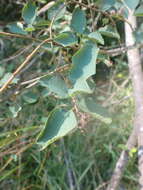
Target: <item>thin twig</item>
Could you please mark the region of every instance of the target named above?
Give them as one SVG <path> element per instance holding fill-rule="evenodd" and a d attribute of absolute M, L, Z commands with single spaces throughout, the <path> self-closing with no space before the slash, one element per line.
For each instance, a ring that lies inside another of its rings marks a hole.
<path fill-rule="evenodd" d="M 33 142 L 21 148 L 15 155 L 19 156 L 19 155 L 33 145 Z M 10 157 L 7 161 L 1 169 L 0 167 L 0 172 L 2 172 L 9 164 L 14 158 L 12 157 Z"/>
<path fill-rule="evenodd" d="M 42 41 L 36 38 L 31 37 L 29 36 L 18 34 L 11 33 L 5 32 L 1 32 L 0 30 L 0 36 L 4 36 L 11 37 L 19 38 L 31 40 L 39 42 L 43 42 Z"/>
<path fill-rule="evenodd" d="M 20 71 L 19 74 L 21 74 L 28 70 L 37 60 L 38 58 L 42 56 L 45 52 L 43 50 L 40 54 L 32 59 L 25 68 Z"/>
<path fill-rule="evenodd" d="M 45 5 L 39 10 L 37 14 L 38 16 L 43 13 L 45 12 L 55 4 L 55 1 L 52 1 L 50 2 Z"/>
<path fill-rule="evenodd" d="M 29 54 L 25 60 L 16 70 L 8 80 L 0 89 L 0 93 L 1 93 L 5 90 L 15 77 L 25 66 L 31 59 L 43 44 L 44 44 L 51 41 L 51 39 L 47 39 L 45 40 L 41 43 L 33 50 L 31 54 Z"/>
<path fill-rule="evenodd" d="M 81 2 L 74 0 L 70 1 L 69 3 L 73 4 L 74 3 L 78 4 L 88 9 L 95 10 L 93 11 L 99 12 L 103 15 L 107 16 L 111 22 L 115 27 L 116 24 L 114 20 L 113 20 L 111 15 L 108 13 L 104 11 L 102 11 L 95 7 L 94 4 L 88 5 L 85 4 Z"/>
<path fill-rule="evenodd" d="M 32 83 L 37 81 L 37 82 L 41 79 L 49 75 L 51 75 L 57 72 L 62 72 L 70 68 L 70 65 L 65 65 L 57 68 L 53 71 L 47 73 L 43 75 L 30 80 L 22 82 L 21 85 L 24 85 Z"/>
<path fill-rule="evenodd" d="M 104 50 L 106 49 L 101 49 L 100 52 L 104 54 L 108 54 L 109 56 L 113 56 L 113 57 L 127 52 L 129 50 L 137 48 L 138 49 L 143 47 L 143 43 L 139 43 L 141 44 L 135 44 L 128 46 L 119 47 L 119 48 L 108 49 Z"/>

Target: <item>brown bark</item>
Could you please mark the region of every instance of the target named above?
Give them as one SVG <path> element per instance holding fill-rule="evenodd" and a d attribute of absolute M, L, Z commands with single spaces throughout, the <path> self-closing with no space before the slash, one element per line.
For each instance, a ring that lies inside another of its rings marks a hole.
<path fill-rule="evenodd" d="M 125 152 L 125 150 L 123 151 L 122 152 L 120 156 L 120 157 L 117 162 L 112 176 L 109 184 L 107 188 L 107 190 L 116 190 L 118 188 L 121 178 L 123 174 L 124 169 L 129 159 L 129 153 L 132 148 L 136 145 L 136 132 L 135 128 L 134 128 L 131 135 L 130 136 L 126 145 L 127 149 Z"/>
<path fill-rule="evenodd" d="M 129 69 L 132 82 L 134 95 L 135 105 L 135 126 L 137 134 L 138 152 L 138 166 L 140 174 L 139 182 L 140 186 L 140 190 L 143 190 L 143 74 L 141 65 L 141 61 L 139 51 L 138 49 L 132 49 L 134 50 L 129 50 L 127 53 L 129 65 Z M 131 29 L 127 23 L 125 24 L 126 40 L 126 45 L 131 45 L 134 43 L 133 34 Z M 136 28 L 136 20 L 131 11 L 130 12 L 128 20 L 131 24 L 132 23 L 133 28 Z"/>
<path fill-rule="evenodd" d="M 128 50 L 127 55 L 130 75 L 133 87 L 134 98 L 135 104 L 135 111 L 134 128 L 132 133 L 128 141 L 126 146 L 127 146 L 128 151 L 123 151 L 116 165 L 113 175 L 107 188 L 107 190 L 116 190 L 118 186 L 124 170 L 126 164 L 128 160 L 129 155 L 128 154 L 131 149 L 136 145 L 137 142 L 138 146 L 138 160 L 139 160 L 138 164 L 140 175 L 139 182 L 140 186 L 140 190 L 143 190 L 143 74 L 141 66 L 141 61 L 139 53 L 139 49 L 135 48 L 134 49 Z M 126 44 L 127 46 L 131 46 L 135 44 L 135 42 L 132 29 L 133 28 L 134 30 L 136 27 L 136 19 L 133 15 L 133 11 L 129 10 L 129 14 L 128 21 L 132 26 L 132 28 L 131 28 L 128 23 L 125 23 L 125 28 Z"/>

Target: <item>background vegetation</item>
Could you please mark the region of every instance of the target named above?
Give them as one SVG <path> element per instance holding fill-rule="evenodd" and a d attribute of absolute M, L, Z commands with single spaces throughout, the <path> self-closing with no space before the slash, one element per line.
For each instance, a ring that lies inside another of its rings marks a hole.
<path fill-rule="evenodd" d="M 79 127 L 76 131 L 53 144 L 41 152 L 35 142 L 39 133 L 47 121 L 47 117 L 50 111 L 58 105 L 63 104 L 63 101 L 57 99 L 55 95 L 50 96 L 49 91 L 42 86 L 38 84 L 30 86 L 23 82 L 41 76 L 47 71 L 53 71 L 57 66 L 65 65 L 71 61 L 73 53 L 77 50 L 77 46 L 68 49 L 64 48 L 58 49 L 57 45 L 51 52 L 50 47 L 45 45 L 34 57 L 30 62 L 18 75 L 10 86 L 0 97 L 0 179 L 0 189 L 15 190 L 70 190 L 75 189 L 96 190 L 103 189 L 107 184 L 120 153 L 123 149 L 132 128 L 133 113 L 134 105 L 132 95 L 132 89 L 129 77 L 127 64 L 126 55 L 119 55 L 105 60 L 99 59 L 97 62 L 97 68 L 96 75 L 92 76 L 92 80 L 96 87 L 92 95 L 96 102 L 105 107 L 108 111 L 112 119 L 112 123 L 108 124 L 98 119 L 92 118 L 88 119 L 88 114 L 83 122 L 79 123 Z M 1 36 L 0 41 L 0 87 L 4 84 L 8 78 L 25 59 L 29 54 L 30 48 L 36 47 L 38 43 L 29 39 Z M 23 22 L 21 15 L 22 9 L 26 1 L 19 0 L 9 1 L 2 0 L 0 7 L 0 31 L 9 32 L 14 33 L 11 24 L 18 21 Z M 124 190 L 129 189 L 136 190 L 137 181 L 136 156 L 132 155 L 124 175 L 120 189 Z M 44 21 L 39 22 L 36 27 L 36 31 L 32 27 L 26 27 L 31 38 L 43 39 L 46 36 L 40 36 L 40 32 L 43 34 L 49 26 L 50 20 L 45 12 L 41 17 Z M 53 27 L 54 35 L 66 30 L 67 25 L 63 22 L 69 22 L 72 13 L 76 4 L 69 4 L 68 9 L 68 14 L 60 18 L 60 26 L 58 21 Z M 99 18 L 98 23 L 96 27 L 103 26 L 111 22 L 109 17 L 96 13 Z M 122 44 L 124 36 L 122 36 L 123 30 L 123 23 L 112 18 L 116 23 L 121 39 L 118 43 Z M 116 47 L 115 46 L 118 39 L 111 39 L 105 37 L 106 46 Z M 44 0 L 36 0 L 36 5 L 39 9 L 49 2 Z M 89 26 L 92 21 L 90 10 L 86 10 Z M 83 2 L 86 6 L 96 2 L 88 0 Z M 59 74 L 64 77 L 65 71 Z M 69 104 L 66 99 L 64 104 Z"/>

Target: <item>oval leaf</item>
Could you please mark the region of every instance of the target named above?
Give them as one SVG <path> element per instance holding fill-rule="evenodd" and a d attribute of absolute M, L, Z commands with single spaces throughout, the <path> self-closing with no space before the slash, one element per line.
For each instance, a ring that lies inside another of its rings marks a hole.
<path fill-rule="evenodd" d="M 20 105 L 16 104 L 14 105 L 9 107 L 9 109 L 12 114 L 12 115 L 14 118 L 17 117 L 18 114 L 21 110 L 22 109 Z"/>
<path fill-rule="evenodd" d="M 59 108 L 57 108 L 53 110 L 49 116 L 46 124 L 44 129 L 43 130 L 40 134 L 37 141 L 37 144 L 40 145 L 41 149 L 43 149 L 45 148 L 52 143 L 68 134 L 69 133 L 74 129 L 76 128 L 77 123 L 75 115 L 73 111 L 69 111 Z"/>
<path fill-rule="evenodd" d="M 45 88 L 41 93 L 42 97 L 44 97 L 44 98 L 49 96 L 51 92 L 50 93 L 49 89 Z"/>
<path fill-rule="evenodd" d="M 102 0 L 101 3 L 101 5 L 100 6 L 103 11 L 107 11 L 109 9 L 113 7 L 116 2 L 116 0 Z"/>
<path fill-rule="evenodd" d="M 35 31 L 35 28 L 31 25 L 29 25 L 29 26 L 25 28 L 26 33 L 27 32 L 31 32 Z"/>
<path fill-rule="evenodd" d="M 73 66 L 70 72 L 69 78 L 72 82 L 74 86 L 73 85 L 73 89 L 77 89 L 77 91 L 80 91 L 82 86 L 82 89 L 87 89 L 87 84 L 86 80 L 91 76 L 96 73 L 96 60 L 98 53 L 99 49 L 97 47 L 95 43 L 92 43 L 88 42 L 79 50 L 76 53 L 73 57 L 72 60 Z M 83 86 L 84 85 L 86 86 Z M 89 87 L 88 88 L 89 90 Z"/>
<path fill-rule="evenodd" d="M 75 95 L 79 92 L 82 92 L 90 94 L 93 93 L 94 87 L 95 87 L 95 83 L 93 84 L 94 83 L 88 80 L 86 81 L 87 80 L 82 80 L 78 82 L 77 82 L 72 89 L 69 89 L 69 95 L 71 96 Z"/>
<path fill-rule="evenodd" d="M 54 40 L 56 42 L 64 46 L 64 47 L 72 45 L 76 43 L 77 43 L 78 40 L 76 36 L 70 32 L 63 32 L 63 33 L 58 35 Z"/>
<path fill-rule="evenodd" d="M 33 104 L 33 103 L 37 102 L 38 98 L 37 94 L 36 94 L 32 92 L 27 92 L 23 94 L 22 97 L 25 102 L 29 104 Z"/>
<path fill-rule="evenodd" d="M 22 11 L 22 16 L 24 20 L 27 24 L 33 24 L 34 20 L 35 21 L 37 14 L 37 8 L 34 2 L 29 1 L 29 2 L 26 3 Z"/>
<path fill-rule="evenodd" d="M 76 8 L 73 13 L 71 23 L 71 28 L 76 32 L 81 34 L 85 32 L 84 31 L 86 27 L 86 16 L 84 11 L 79 8 Z"/>
<path fill-rule="evenodd" d="M 92 40 L 103 45 L 104 45 L 104 40 L 102 36 L 99 32 L 93 32 L 89 34 L 88 37 Z"/>
<path fill-rule="evenodd" d="M 64 80 L 58 75 L 55 76 L 51 77 L 48 77 L 50 76 L 44 78 L 39 81 L 41 85 L 42 86 L 43 86 L 49 89 L 49 91 L 54 93 L 60 98 L 67 98 L 68 96 L 68 89 Z"/>
<path fill-rule="evenodd" d="M 78 105 L 81 110 L 92 115 L 94 117 L 98 119 L 107 124 L 110 124 L 112 121 L 111 116 L 110 118 L 109 114 L 105 108 L 100 105 L 94 102 L 96 101 L 91 97 L 82 97 L 82 99 L 81 97 L 79 101 L 78 99 Z"/>
<path fill-rule="evenodd" d="M 10 73 L 5 73 L 5 74 L 0 81 L 0 86 L 4 85 L 12 76 L 14 74 Z M 11 83 L 12 84 L 17 84 L 17 83 L 19 79 L 18 78 L 14 78 Z"/>
<path fill-rule="evenodd" d="M 56 2 L 55 3 L 48 11 L 48 19 L 52 21 L 54 18 L 55 21 L 62 18 L 64 15 L 66 10 L 66 6 L 65 8 L 63 1 L 62 3 L 62 0 Z"/>
<path fill-rule="evenodd" d="M 106 36 L 109 37 L 120 39 L 120 37 L 116 30 L 114 30 L 116 29 L 112 27 L 107 25 L 108 26 L 102 27 L 98 30 L 101 34 Z"/>
<path fill-rule="evenodd" d="M 96 45 L 97 44 L 91 43 L 86 43 L 81 49 L 76 52 L 76 53 L 72 58 L 73 67 L 72 68 L 70 72 L 70 77 L 71 81 L 75 82 L 79 79 L 81 78 L 86 80 L 87 78 L 96 73 L 96 59 L 98 54 L 98 50 L 99 50 Z"/>
<path fill-rule="evenodd" d="M 9 24 L 7 27 L 9 28 L 10 32 L 15 33 L 26 35 L 27 33 L 23 28 L 23 27 L 22 23 L 18 22 L 17 23 Z"/>

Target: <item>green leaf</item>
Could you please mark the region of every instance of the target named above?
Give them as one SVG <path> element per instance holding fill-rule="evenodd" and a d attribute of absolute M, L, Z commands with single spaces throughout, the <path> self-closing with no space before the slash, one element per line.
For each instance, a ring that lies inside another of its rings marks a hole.
<path fill-rule="evenodd" d="M 131 9 L 134 10 L 137 6 L 139 4 L 140 0 L 123 0 L 126 5 Z"/>
<path fill-rule="evenodd" d="M 106 36 L 109 37 L 120 39 L 120 37 L 116 30 L 114 30 L 116 29 L 112 27 L 108 25 L 104 27 L 102 27 L 98 30 L 101 34 Z"/>
<path fill-rule="evenodd" d="M 38 99 L 38 95 L 32 92 L 27 92 L 23 94 L 22 97 L 25 102 L 29 104 L 31 104 L 36 103 Z"/>
<path fill-rule="evenodd" d="M 87 97 L 88 96 L 84 97 L 85 96 L 81 97 L 80 98 L 78 101 L 78 105 L 80 109 L 84 112 L 91 114 L 92 116 L 98 119 L 107 124 L 109 124 L 113 121 L 112 120 L 107 111 L 105 108 L 98 104 L 97 104 L 93 98 L 89 96 Z"/>
<path fill-rule="evenodd" d="M 64 32 L 60 34 L 53 40 L 56 42 L 64 46 L 64 47 L 73 45 L 74 44 L 78 42 L 78 40 L 76 36 L 70 32 Z"/>
<path fill-rule="evenodd" d="M 0 86 L 4 85 L 11 77 L 12 75 L 12 73 L 6 73 L 0 81 Z M 11 83 L 12 84 L 17 84 L 17 83 L 19 79 L 18 78 L 14 78 Z"/>
<path fill-rule="evenodd" d="M 17 117 L 18 114 L 21 110 L 22 109 L 21 106 L 20 107 L 17 103 L 16 105 L 12 106 L 9 107 L 9 109 L 12 114 L 14 118 Z"/>
<path fill-rule="evenodd" d="M 37 144 L 40 145 L 40 146 L 42 150 L 52 143 L 68 134 L 69 133 L 74 129 L 76 128 L 77 123 L 75 115 L 73 111 L 69 111 L 61 108 L 56 108 L 51 112 L 49 116 L 46 124 L 45 127 L 40 134 L 37 141 Z"/>
<path fill-rule="evenodd" d="M 100 7 L 103 11 L 107 11 L 109 9 L 113 7 L 116 2 L 116 0 L 102 0 L 101 3 Z"/>
<path fill-rule="evenodd" d="M 103 62 L 105 61 L 103 60 L 109 59 L 109 56 L 106 54 L 104 54 L 100 52 L 98 55 L 97 60 Z"/>
<path fill-rule="evenodd" d="M 140 17 L 138 16 L 143 16 L 143 5 L 139 6 L 141 7 L 138 7 L 134 14 L 134 15 Z"/>
<path fill-rule="evenodd" d="M 96 60 L 98 53 L 99 49 L 97 47 L 95 43 L 87 42 L 82 48 L 78 50 L 72 58 L 73 67 L 72 68 L 70 72 L 69 78 L 73 83 L 82 82 L 83 79 L 84 81 L 88 78 L 96 73 Z"/>
<path fill-rule="evenodd" d="M 53 54 L 53 53 L 57 53 L 60 47 L 55 45 L 53 46 L 49 43 L 46 44 L 46 43 L 42 45 L 42 48 L 47 51 Z M 38 42 L 37 44 L 39 44 Z"/>
<path fill-rule="evenodd" d="M 42 92 L 41 94 L 43 98 L 44 96 L 44 98 L 49 96 L 51 92 L 50 93 L 49 89 L 45 88 Z"/>
<path fill-rule="evenodd" d="M 132 158 L 135 154 L 136 152 L 137 154 L 137 148 L 133 147 L 129 152 L 129 156 Z"/>
<path fill-rule="evenodd" d="M 76 8 L 73 13 L 71 23 L 71 25 L 70 25 L 72 29 L 76 32 L 81 34 L 85 32 L 84 31 L 86 27 L 86 16 L 84 11 L 79 8 Z"/>
<path fill-rule="evenodd" d="M 89 35 L 90 34 L 90 30 L 87 28 L 86 27 L 83 33 L 83 35 Z"/>
<path fill-rule="evenodd" d="M 118 144 L 118 149 L 119 147 L 122 151 L 123 150 L 127 151 L 128 149 L 126 145 L 124 144 Z"/>
<path fill-rule="evenodd" d="M 45 77 L 40 79 L 39 82 L 41 86 L 48 88 L 49 84 L 49 80 L 51 79 L 51 76 L 47 76 Z"/>
<path fill-rule="evenodd" d="M 19 22 L 15 23 L 13 23 L 8 25 L 7 27 L 9 28 L 10 32 L 15 33 L 26 35 L 27 33 L 23 28 L 23 24 Z"/>
<path fill-rule="evenodd" d="M 22 11 L 22 16 L 24 20 L 27 24 L 31 24 L 31 26 L 34 22 L 36 18 L 37 14 L 37 8 L 34 2 L 30 1 L 28 1 L 25 5 Z"/>
<path fill-rule="evenodd" d="M 16 171 L 20 169 L 24 164 L 19 164 L 18 166 L 11 168 L 13 169 L 5 170 L 1 176 L 0 174 L 0 182 L 4 181 L 5 180 L 9 177 L 9 179 L 11 175 L 12 177 L 12 174 L 16 173 Z"/>
<path fill-rule="evenodd" d="M 46 0 L 39 0 L 37 1 L 43 4 L 44 4 L 48 1 Z"/>
<path fill-rule="evenodd" d="M 121 9 L 123 5 L 122 2 L 120 2 L 116 1 L 114 5 L 114 8 L 117 10 Z"/>
<path fill-rule="evenodd" d="M 31 32 L 35 31 L 35 28 L 31 25 L 29 25 L 29 26 L 25 28 L 26 33 L 27 32 Z"/>
<path fill-rule="evenodd" d="M 98 53 L 99 49 L 97 48 L 96 44 L 91 42 L 87 42 L 81 49 L 76 52 L 76 53 L 72 58 L 73 67 L 72 68 L 69 75 L 69 79 L 71 80 L 73 84 L 73 88 L 69 90 L 69 94 L 71 95 L 76 92 L 80 92 L 80 91 L 88 93 L 92 93 L 92 90 L 88 84 L 87 81 L 88 78 L 96 73 L 96 60 Z"/>
<path fill-rule="evenodd" d="M 80 82 L 76 83 L 72 89 L 69 89 L 69 95 L 72 96 L 75 94 L 77 94 L 79 92 L 92 93 L 93 92 L 88 85 L 86 81 L 82 81 L 82 79 Z"/>
<path fill-rule="evenodd" d="M 103 45 L 104 45 L 104 40 L 102 36 L 99 32 L 93 32 L 89 34 L 88 37 L 92 40 Z"/>
<path fill-rule="evenodd" d="M 67 98 L 68 96 L 68 89 L 64 80 L 58 75 L 51 77 L 45 77 L 39 81 L 41 85 L 42 86 L 43 86 L 49 89 L 49 91 L 54 93 L 60 98 Z"/>
<path fill-rule="evenodd" d="M 103 63 L 109 67 L 112 66 L 112 63 L 108 55 L 100 53 L 99 52 L 97 59 L 98 61 Z"/>
<path fill-rule="evenodd" d="M 41 127 L 37 126 L 31 126 L 33 127 L 29 126 L 28 127 L 20 128 L 14 130 L 8 131 L 1 133 L 0 132 L 0 137 L 9 136 L 9 137 L 16 133 L 21 132 L 31 131 L 35 131 L 35 129 L 39 129 L 43 127 L 39 126 Z"/>
<path fill-rule="evenodd" d="M 66 8 L 62 0 L 58 1 L 48 10 L 48 19 L 52 21 L 54 18 L 55 21 L 62 18 L 64 16 L 66 9 Z"/>
<path fill-rule="evenodd" d="M 37 21 L 36 22 L 34 25 L 36 27 L 49 26 L 50 25 L 50 21 L 42 19 L 41 19 Z"/>
<path fill-rule="evenodd" d="M 91 82 L 88 81 L 90 80 L 85 81 L 87 80 L 82 80 L 81 78 L 81 82 L 79 79 L 79 82 L 75 83 L 74 87 L 71 89 L 69 89 L 69 95 L 71 96 L 75 95 L 80 92 L 91 94 L 89 93 L 93 93 L 93 92 L 95 86 L 95 82 L 94 84 L 94 88 L 92 83 L 91 85 Z"/>

